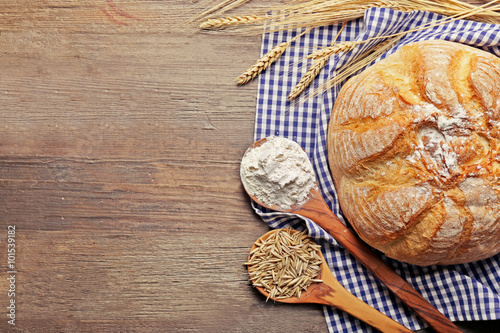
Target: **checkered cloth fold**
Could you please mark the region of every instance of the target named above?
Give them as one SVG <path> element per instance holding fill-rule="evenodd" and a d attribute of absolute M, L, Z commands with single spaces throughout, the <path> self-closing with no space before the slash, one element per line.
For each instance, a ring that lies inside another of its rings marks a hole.
<path fill-rule="evenodd" d="M 336 196 L 334 185 L 328 169 L 326 139 L 328 120 L 341 85 L 320 94 L 314 94 L 315 89 L 334 75 L 338 69 L 379 41 L 375 40 L 361 45 L 351 52 L 333 56 L 307 92 L 311 97 L 300 103 L 287 101 L 287 96 L 309 67 L 304 64 L 304 57 L 319 48 L 330 45 L 340 29 L 341 25 L 315 28 L 294 42 L 277 62 L 260 76 L 255 131 L 255 140 L 272 135 L 286 137 L 299 143 L 309 155 L 317 173 L 318 181 L 323 196 L 334 213 L 344 221 Z M 500 319 L 500 254 L 479 262 L 449 266 L 419 267 L 392 260 L 380 254 L 381 258 L 447 317 L 454 321 L 464 321 Z M 334 275 L 346 289 L 370 305 L 412 330 L 422 329 L 427 325 L 374 277 L 333 239 L 312 221 L 292 214 L 286 214 L 268 210 L 254 203 L 253 208 L 272 229 L 290 227 L 300 230 L 307 228 L 310 236 L 323 246 L 323 253 Z M 408 30 L 443 17 L 433 13 L 417 11 L 406 13 L 384 8 L 371 8 L 366 11 L 363 18 L 349 22 L 341 32 L 337 42 L 366 40 L 375 36 L 384 36 Z M 458 42 L 479 48 L 500 56 L 500 26 L 460 20 L 424 30 L 408 33 L 392 48 L 374 62 L 383 59 L 404 45 L 417 41 L 438 39 Z M 373 332 L 372 328 L 347 314 L 325 305 L 324 312 L 330 332 Z M 276 45 L 289 40 L 302 31 L 298 30 L 263 34 L 262 54 Z"/>

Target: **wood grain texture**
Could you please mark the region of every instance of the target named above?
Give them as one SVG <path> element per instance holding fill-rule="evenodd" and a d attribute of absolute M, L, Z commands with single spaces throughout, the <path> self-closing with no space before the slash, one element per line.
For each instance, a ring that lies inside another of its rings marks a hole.
<path fill-rule="evenodd" d="M 7 307 L 6 227 L 15 224 L 17 241 L 16 327 L 7 326 L 6 312 L 0 312 L 0 331 L 39 332 L 59 331 L 70 332 L 162 332 L 327 332 L 321 307 L 312 305 L 291 305 L 268 302 L 250 286 L 244 264 L 251 244 L 268 229 L 253 213 L 239 180 L 239 163 L 246 148 L 252 143 L 257 84 L 236 87 L 235 78 L 259 56 L 260 37 L 227 36 L 182 32 L 180 17 L 196 13 L 208 2 L 97 0 L 3 0 L 0 5 L 0 130 L 0 307 Z M 249 6 L 263 6 L 266 2 L 253 0 Z"/>
<path fill-rule="evenodd" d="M 2 231 L 10 224 L 17 228 L 17 322 L 14 331 L 232 331 L 249 332 L 263 330 L 273 318 L 307 315 L 299 329 L 306 331 L 324 331 L 326 327 L 320 308 L 315 306 L 299 308 L 268 303 L 250 286 L 244 264 L 250 246 L 267 228 L 252 212 L 239 180 L 239 162 L 244 151 L 252 141 L 256 85 L 236 88 L 235 77 L 260 54 L 260 37 L 229 37 L 206 34 L 189 35 L 172 28 L 181 22 L 172 14 L 181 4 L 176 1 L 151 2 L 99 1 L 3 1 L 1 30 L 0 119 L 2 138 L 0 145 L 0 199 Z M 4 309 L 6 300 L 6 231 L 1 234 L 1 302 Z M 0 330 L 7 328 L 5 309 L 0 322 Z M 113 4 L 139 18 L 124 16 Z M 186 8 L 186 14 L 194 13 L 201 8 Z M 283 320 L 284 328 L 295 326 Z"/>

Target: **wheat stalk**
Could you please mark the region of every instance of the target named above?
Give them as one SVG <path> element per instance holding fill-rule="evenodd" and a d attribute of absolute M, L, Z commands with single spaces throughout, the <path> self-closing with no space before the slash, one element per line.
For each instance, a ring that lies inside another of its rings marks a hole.
<path fill-rule="evenodd" d="M 316 60 L 299 82 L 292 90 L 287 97 L 288 100 L 292 100 L 299 96 L 312 82 L 324 67 L 328 61 L 330 57 L 323 57 Z"/>
<path fill-rule="evenodd" d="M 284 42 L 274 47 L 260 58 L 257 63 L 252 66 L 242 73 L 237 79 L 237 84 L 242 85 L 248 83 L 256 77 L 263 71 L 276 61 L 285 51 L 288 46 L 296 40 L 311 30 L 313 29 L 311 27 L 300 34 L 291 39 L 290 41 Z"/>
<path fill-rule="evenodd" d="M 494 0 L 480 6 L 469 4 L 456 0 L 441 0 L 437 1 L 423 0 L 403 0 L 399 1 L 383 0 L 374 1 L 358 0 L 318 0 L 302 1 L 296 0 L 275 10 L 278 14 L 268 15 L 269 9 L 262 15 L 229 16 L 217 19 L 208 19 L 199 26 L 203 29 L 217 29 L 232 27 L 249 31 L 265 25 L 268 32 L 303 27 L 310 27 L 305 32 L 291 40 L 280 44 L 274 47 L 237 78 L 237 84 L 242 85 L 252 80 L 279 58 L 293 41 L 316 26 L 327 25 L 352 20 L 363 16 L 366 9 L 373 7 L 384 7 L 402 11 L 422 10 L 431 11 L 448 17 L 425 24 L 411 30 L 390 35 L 373 37 L 363 41 L 338 43 L 316 51 L 306 57 L 313 60 L 313 64 L 287 97 L 289 100 L 294 99 L 302 93 L 312 82 L 326 64 L 330 56 L 338 53 L 351 51 L 355 46 L 377 39 L 384 39 L 401 37 L 409 33 L 434 27 L 461 19 L 468 18 L 480 21 L 494 21 L 500 19 L 499 6 L 489 6 L 500 0 Z M 234 8 L 247 1 L 241 0 L 226 0 L 214 10 L 208 10 L 207 12 L 225 11 L 224 2 L 229 8 Z M 370 59 L 378 53 L 370 49 L 361 56 L 370 56 L 366 60 Z M 357 68 L 362 63 L 355 60 L 353 68 Z M 337 76 L 335 80 L 339 80 L 344 76 Z M 389 44 L 381 44 L 380 49 Z M 349 68 L 344 72 L 352 73 Z"/>
<path fill-rule="evenodd" d="M 336 45 L 336 42 L 340 36 L 346 25 L 346 21 L 340 29 L 337 34 L 330 47 L 338 46 L 337 48 L 323 54 L 319 57 L 311 58 L 314 59 L 313 64 L 299 82 L 292 90 L 287 97 L 288 100 L 292 100 L 299 96 L 314 80 L 327 63 L 331 55 L 340 52 L 346 52 L 353 49 L 355 45 L 349 45 L 355 43 L 347 42 Z"/>
<path fill-rule="evenodd" d="M 463 11 L 452 16 L 448 18 L 445 18 L 427 23 L 419 26 L 413 29 L 390 35 L 380 36 L 373 37 L 361 42 L 364 43 L 377 39 L 383 39 L 402 35 L 427 29 L 441 25 L 453 22 L 461 19 L 468 18 L 481 12 L 487 10 L 495 10 L 500 9 L 500 5 L 495 6 L 487 7 L 495 3 L 500 2 L 500 0 L 492 0 L 492 1 L 472 9 Z"/>
<path fill-rule="evenodd" d="M 311 59 L 317 59 L 331 56 L 331 55 L 343 52 L 348 52 L 352 50 L 356 46 L 364 42 L 365 41 L 360 41 L 354 42 L 346 41 L 348 42 L 344 42 L 320 49 L 307 56 L 306 58 Z"/>
<path fill-rule="evenodd" d="M 257 26 L 255 21 L 248 21 L 249 26 L 244 22 L 240 23 L 238 28 L 250 32 L 256 32 L 261 33 L 264 24 L 269 31 L 274 31 L 312 26 L 326 25 L 343 22 L 362 17 L 366 9 L 373 7 L 385 7 L 403 11 L 409 11 L 421 8 L 420 7 L 393 1 L 385 0 L 374 1 L 358 0 L 315 0 L 311 1 L 297 1 L 298 4 L 292 5 L 285 5 L 271 10 L 267 10 L 267 14 L 261 13 L 262 18 Z M 210 28 L 209 24 L 201 24 L 207 28 Z M 278 14 L 269 15 L 269 12 L 274 12 Z M 226 18 L 220 18 L 219 20 L 223 21 Z M 227 26 L 217 27 L 218 28 L 224 28 Z M 231 24 L 226 27 L 232 27 Z"/>
<path fill-rule="evenodd" d="M 340 74 L 335 76 L 329 80 L 326 84 L 320 87 L 321 91 L 325 91 L 333 87 L 348 77 L 364 67 L 375 60 L 394 46 L 398 41 L 404 37 L 403 35 L 391 38 L 390 38 L 371 49 L 358 56 L 350 62 L 346 64 L 341 68 L 337 70 Z"/>
<path fill-rule="evenodd" d="M 327 82 L 326 86 L 321 86 L 321 91 L 326 91 L 342 81 L 350 75 L 363 68 L 384 53 L 393 46 L 408 33 L 415 32 L 451 22 L 457 20 L 462 19 L 480 12 L 483 10 L 500 8 L 500 6 L 494 6 L 487 8 L 490 5 L 500 1 L 500 0 L 493 0 L 481 6 L 466 10 L 463 13 L 454 15 L 452 18 L 447 18 L 424 24 L 413 29 L 406 31 L 390 35 L 373 37 L 363 41 L 357 42 L 359 44 L 368 42 L 377 39 L 390 39 L 378 45 L 377 47 L 366 52 L 352 60 L 349 64 L 344 65 L 344 67 L 349 66 L 345 71 L 343 68 L 336 70 L 342 74 L 336 76 Z"/>
<path fill-rule="evenodd" d="M 403 36 L 410 33 L 419 31 L 427 29 L 469 17 L 487 9 L 487 5 L 488 6 L 500 1 L 500 0 L 494 0 L 487 3 L 469 10 L 464 11 L 460 13 L 456 14 L 451 17 L 426 23 L 416 27 L 416 28 L 389 35 L 377 36 L 361 41 L 353 42 L 347 42 L 322 49 L 318 50 L 314 52 L 307 57 L 314 59 L 331 53 L 346 52 L 344 49 L 348 51 L 352 49 L 354 46 L 369 42 L 373 40 L 380 39 L 385 39 L 399 36 Z M 500 5 L 489 7 L 489 9 L 495 9 L 500 8 Z"/>
<path fill-rule="evenodd" d="M 257 63 L 252 66 L 242 73 L 237 79 L 237 84 L 241 85 L 245 84 L 249 82 L 259 75 L 260 73 L 266 69 L 273 63 L 283 54 L 290 43 L 288 42 L 284 42 L 274 47 L 260 58 Z"/>
<path fill-rule="evenodd" d="M 253 15 L 248 15 L 246 16 L 235 16 L 220 18 L 213 19 L 209 19 L 201 23 L 199 27 L 206 30 L 213 29 L 218 29 L 237 26 L 238 25 L 250 24 L 258 22 L 267 19 L 264 17 Z"/>
<path fill-rule="evenodd" d="M 393 1 L 389 1 L 381 0 L 382 1 L 378 1 L 364 5 L 359 6 L 360 10 L 364 11 L 373 7 L 386 8 L 402 11 L 406 12 L 415 10 L 419 8 L 419 6 L 417 5 L 410 6 L 410 5 L 400 2 Z"/>
<path fill-rule="evenodd" d="M 329 90 L 349 76 L 355 73 L 376 59 L 396 44 L 403 36 L 399 36 L 397 37 L 388 39 L 365 52 L 359 55 L 341 68 L 335 71 L 341 73 L 335 76 L 315 89 L 311 94 L 307 94 L 301 97 L 302 102 L 312 97 L 317 96 Z M 298 94 L 294 99 L 298 97 Z"/>
<path fill-rule="evenodd" d="M 308 1 L 291 1 L 281 6 L 261 10 L 259 15 L 254 15 L 262 17 L 263 20 L 243 22 L 237 26 L 229 25 L 227 27 L 237 27 L 240 32 L 255 33 L 262 33 L 262 28 L 265 26 L 268 31 L 273 31 L 336 24 L 362 17 L 366 9 L 373 7 L 383 7 L 406 12 L 414 10 L 428 11 L 447 16 L 459 15 L 467 11 L 477 8 L 477 5 L 470 4 L 455 0 L 402 0 L 398 1 L 384 0 L 373 1 L 361 0 L 312 0 Z M 497 7 L 485 9 L 469 16 L 469 19 L 482 22 L 493 23 L 498 23 L 500 19 L 500 14 Z M 230 1 L 226 0 L 223 2 L 231 2 L 238 3 L 239 1 Z M 270 12 L 279 13 L 274 15 L 268 15 Z M 220 12 L 221 7 L 216 5 Z M 232 5 L 231 8 L 237 7 Z"/>
<path fill-rule="evenodd" d="M 209 15 L 217 13 L 219 14 L 225 12 L 234 8 L 236 8 L 249 1 L 250 0 L 224 0 L 204 11 L 198 15 L 193 19 L 190 21 L 196 21 L 205 17 Z"/>
<path fill-rule="evenodd" d="M 351 51 L 357 45 L 362 44 L 362 40 L 361 42 L 345 42 L 321 49 L 319 51 L 325 50 L 325 52 L 321 52 L 321 55 L 313 57 L 314 61 L 313 65 L 311 67 L 301 79 L 298 84 L 294 87 L 287 97 L 288 100 L 292 100 L 298 97 L 314 80 L 319 73 L 324 67 L 328 61 L 331 55 L 337 54 L 343 52 L 343 53 Z"/>
<path fill-rule="evenodd" d="M 353 3 L 343 8 L 338 8 L 338 1 L 326 1 L 313 1 L 313 3 L 308 5 L 302 5 L 293 9 L 285 7 L 274 11 L 279 14 L 271 15 L 263 15 L 259 16 L 255 15 L 235 16 L 208 19 L 200 24 L 200 28 L 205 30 L 212 29 L 218 29 L 230 27 L 237 25 L 255 24 L 259 21 L 268 25 L 268 27 L 277 27 L 277 25 L 289 25 L 296 21 L 301 20 L 307 15 L 310 18 L 318 17 L 326 15 L 330 21 L 332 16 L 338 15 L 345 21 L 354 18 L 361 17 L 366 9 L 373 7 L 384 7 L 402 11 L 411 11 L 417 9 L 417 7 L 402 4 L 394 1 L 384 0 L 366 3 L 366 0 L 361 1 L 365 4 L 358 4 L 359 0 L 348 0 Z M 343 12 L 348 16 L 344 17 L 338 14 Z M 332 7 L 333 2 L 337 8 Z"/>

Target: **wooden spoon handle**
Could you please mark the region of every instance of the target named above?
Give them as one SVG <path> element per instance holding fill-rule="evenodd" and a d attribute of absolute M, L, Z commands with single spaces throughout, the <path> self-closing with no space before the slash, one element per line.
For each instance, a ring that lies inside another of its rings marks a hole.
<path fill-rule="evenodd" d="M 366 323 L 382 332 L 391 333 L 400 333 L 404 332 L 407 333 L 412 331 L 385 315 L 375 309 L 366 303 L 357 298 L 354 295 L 350 294 L 349 295 L 353 296 L 345 299 L 349 302 L 349 306 L 342 307 L 338 305 L 337 308 L 346 312 L 356 317 Z"/>
<path fill-rule="evenodd" d="M 418 293 L 409 283 L 396 274 L 394 270 L 386 264 L 356 235 L 347 228 L 331 211 L 317 190 L 313 190 L 311 198 L 302 206 L 292 212 L 301 215 L 312 220 L 316 223 L 334 238 L 337 242 L 351 253 L 355 257 L 395 294 L 407 305 L 411 308 L 437 332 L 450 333 L 462 331 Z"/>
<path fill-rule="evenodd" d="M 399 333 L 403 332 L 407 333 L 412 331 L 375 309 L 352 294 L 343 287 L 334 277 L 330 270 L 328 270 L 322 275 L 323 283 L 329 287 L 328 291 L 321 294 L 317 292 L 317 302 L 322 304 L 329 305 L 346 312 L 359 319 L 382 332 L 393 333 Z"/>

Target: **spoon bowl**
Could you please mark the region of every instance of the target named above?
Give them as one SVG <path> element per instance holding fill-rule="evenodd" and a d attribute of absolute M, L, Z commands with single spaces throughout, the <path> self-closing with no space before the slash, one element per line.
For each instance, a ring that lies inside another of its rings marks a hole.
<path fill-rule="evenodd" d="M 328 305 L 344 311 L 354 316 L 375 328 L 383 332 L 412 332 L 409 329 L 383 314 L 358 298 L 346 290 L 337 280 L 333 275 L 327 264 L 325 259 L 320 250 L 318 250 L 318 254 L 321 259 L 320 271 L 315 280 L 321 280 L 324 282 L 314 282 L 307 287 L 300 297 L 294 296 L 285 298 L 269 297 L 269 293 L 263 287 L 255 286 L 258 291 L 268 298 L 278 302 L 294 304 L 305 303 L 310 303 Z M 272 230 L 265 234 L 256 241 L 251 249 L 249 257 L 249 262 L 252 257 L 253 252 L 259 245 L 273 234 L 279 231 L 279 229 Z M 291 234 L 299 231 L 290 230 Z M 256 282 L 251 279 L 253 284 Z"/>
<path fill-rule="evenodd" d="M 264 207 L 275 211 L 286 212 L 290 212 L 295 210 L 299 208 L 310 198 L 313 190 L 319 191 L 317 181 L 315 181 L 306 199 L 296 202 L 289 207 L 282 207 L 278 205 L 274 205 L 259 198 L 251 194 L 247 185 L 247 181 L 243 175 L 241 175 L 241 180 L 244 188 L 246 192 L 253 201 Z M 266 137 L 259 140 L 253 143 L 246 151 L 243 157 L 243 159 L 254 149 L 261 147 L 265 143 L 270 139 Z M 302 149 L 305 155 L 307 153 Z M 310 163 L 309 159 L 307 162 Z M 311 167 L 312 170 L 312 164 Z"/>
<path fill-rule="evenodd" d="M 347 250 L 362 264 L 408 306 L 412 309 L 437 332 L 449 333 L 463 332 L 440 312 L 406 281 L 402 278 L 390 267 L 375 254 L 370 247 L 359 238 L 356 234 L 346 227 L 330 209 L 324 200 L 316 182 L 309 191 L 306 199 L 296 203 L 287 208 L 269 204 L 249 193 L 246 185 L 246 180 L 242 174 L 242 182 L 247 193 L 253 201 L 262 206 L 276 211 L 296 214 L 309 219 L 313 221 L 325 231 L 333 237 L 337 242 Z M 267 141 L 266 137 L 250 145 L 243 159 L 253 149 L 259 147 Z"/>

